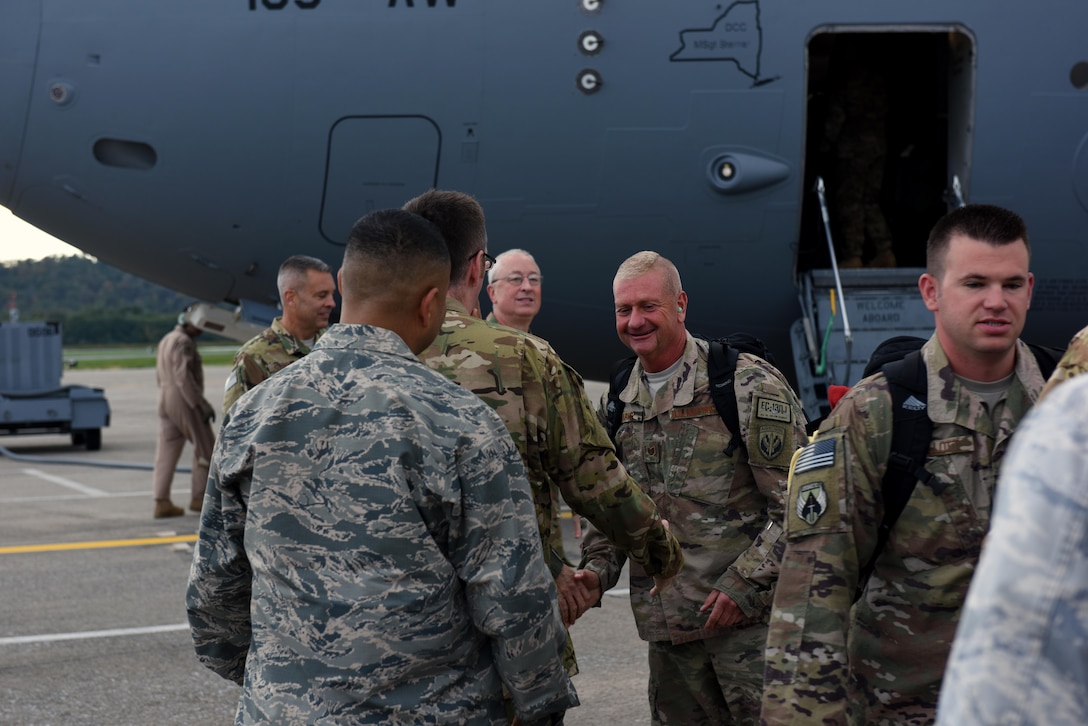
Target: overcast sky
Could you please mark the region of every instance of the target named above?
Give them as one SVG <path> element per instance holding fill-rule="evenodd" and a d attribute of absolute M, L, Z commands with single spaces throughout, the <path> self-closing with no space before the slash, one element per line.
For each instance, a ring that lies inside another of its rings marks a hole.
<path fill-rule="evenodd" d="M 36 259 L 56 255 L 74 255 L 81 254 L 79 250 L 55 238 L 14 216 L 8 209 L 0 207 L 0 262 L 15 260 Z"/>

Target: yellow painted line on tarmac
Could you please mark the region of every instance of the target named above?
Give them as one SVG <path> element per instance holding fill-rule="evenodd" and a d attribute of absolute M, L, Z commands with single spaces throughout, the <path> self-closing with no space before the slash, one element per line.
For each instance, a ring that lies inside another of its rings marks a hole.
<path fill-rule="evenodd" d="M 187 535 L 143 538 L 120 540 L 109 540 L 84 542 L 54 543 L 32 545 L 0 547 L 0 555 L 58 551 L 65 551 L 110 548 L 141 546 L 197 542 L 198 534 Z M 568 519 L 573 515 L 567 511 L 561 511 L 560 517 Z"/>
<path fill-rule="evenodd" d="M 117 540 L 59 543 L 0 547 L 0 555 L 58 551 L 64 551 L 111 548 L 155 545 L 197 542 L 198 534 L 184 535 Z M 560 511 L 560 517 L 570 519 L 573 515 L 568 511 Z"/>
<path fill-rule="evenodd" d="M 196 534 L 184 535 L 117 540 L 42 544 L 32 545 L 0 547 L 0 554 L 12 554 L 59 551 L 110 548 L 140 546 L 169 544 L 194 542 L 198 539 Z"/>

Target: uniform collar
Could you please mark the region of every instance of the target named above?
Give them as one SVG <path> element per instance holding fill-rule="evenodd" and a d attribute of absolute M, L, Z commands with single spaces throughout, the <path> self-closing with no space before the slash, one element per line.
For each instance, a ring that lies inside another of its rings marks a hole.
<path fill-rule="evenodd" d="M 279 339 L 282 346 L 287 353 L 293 355 L 304 355 L 310 352 L 310 349 L 299 339 L 290 333 L 282 324 L 282 317 L 277 317 L 273 318 L 271 328 L 274 333 Z M 315 335 L 315 341 L 320 339 L 328 328 L 323 328 L 317 331 Z"/>
<path fill-rule="evenodd" d="M 694 338 L 690 333 L 686 333 L 685 347 L 681 357 L 682 362 L 673 378 L 652 398 L 647 384 L 644 379 L 644 369 L 637 357 L 627 385 L 620 395 L 620 399 L 626 403 L 636 403 L 641 407 L 648 410 L 648 416 L 655 416 L 674 407 L 690 405 L 694 399 L 696 386 L 696 373 L 700 357 L 706 358 L 708 354 L 707 344 Z"/>
<path fill-rule="evenodd" d="M 447 296 L 446 301 L 446 313 L 449 318 L 451 314 L 468 317 L 472 317 L 470 312 L 465 305 L 455 298 L 451 296 Z"/>
<path fill-rule="evenodd" d="M 922 348 L 922 354 L 927 370 L 927 403 L 930 419 L 936 423 L 954 423 L 974 430 L 979 427 L 973 423 L 977 409 L 982 405 L 977 399 L 956 377 L 935 332 Z M 1016 344 L 1016 360 L 1013 377 L 1006 397 L 1003 418 L 1012 417 L 1014 422 L 1019 420 L 1033 404 L 1045 382 L 1032 352 L 1026 344 L 1017 338 Z"/>
<path fill-rule="evenodd" d="M 367 351 L 383 353 L 413 360 L 418 362 L 418 358 L 413 354 L 401 337 L 391 330 L 370 325 L 337 323 L 329 327 L 319 341 L 315 343 L 314 350 L 349 349 L 365 348 Z"/>

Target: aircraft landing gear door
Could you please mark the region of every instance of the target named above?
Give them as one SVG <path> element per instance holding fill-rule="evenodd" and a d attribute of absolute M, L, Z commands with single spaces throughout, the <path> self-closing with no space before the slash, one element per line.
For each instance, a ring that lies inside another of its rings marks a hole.
<path fill-rule="evenodd" d="M 373 210 L 400 207 L 408 200 L 437 185 L 441 136 L 438 126 L 430 119 L 423 116 L 359 116 L 342 118 L 334 124 L 330 133 L 325 182 L 320 219 L 320 232 L 329 243 L 344 246 L 355 221 Z"/>

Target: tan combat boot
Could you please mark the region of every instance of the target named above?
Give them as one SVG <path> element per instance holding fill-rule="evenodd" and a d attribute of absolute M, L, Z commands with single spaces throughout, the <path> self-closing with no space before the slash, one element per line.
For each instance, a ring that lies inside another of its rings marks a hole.
<path fill-rule="evenodd" d="M 153 516 L 155 519 L 182 516 L 184 513 L 184 509 L 177 507 L 168 499 L 156 499 Z"/>

